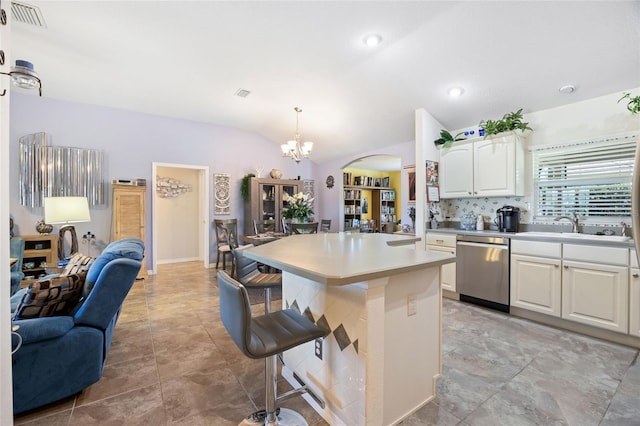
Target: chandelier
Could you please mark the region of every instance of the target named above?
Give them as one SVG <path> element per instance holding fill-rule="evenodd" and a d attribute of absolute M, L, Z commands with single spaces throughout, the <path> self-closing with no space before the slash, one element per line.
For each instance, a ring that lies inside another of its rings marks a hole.
<path fill-rule="evenodd" d="M 308 142 L 300 143 L 301 140 L 298 128 L 299 118 L 299 113 L 303 111 L 299 107 L 295 107 L 294 110 L 296 113 L 296 131 L 294 140 L 291 140 L 286 143 L 281 145 L 282 152 L 284 157 L 289 157 L 298 163 L 299 163 L 302 158 L 308 158 L 312 150 L 313 146 L 313 142 Z"/>

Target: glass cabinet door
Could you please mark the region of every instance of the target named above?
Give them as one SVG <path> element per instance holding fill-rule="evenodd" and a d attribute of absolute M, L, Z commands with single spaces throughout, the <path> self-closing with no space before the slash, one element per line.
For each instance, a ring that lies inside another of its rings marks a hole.
<path fill-rule="evenodd" d="M 276 198 L 277 194 L 275 185 L 262 184 L 260 187 L 260 194 L 262 198 L 261 203 L 261 210 L 260 215 L 263 220 L 276 220 L 278 219 L 276 207 Z"/>

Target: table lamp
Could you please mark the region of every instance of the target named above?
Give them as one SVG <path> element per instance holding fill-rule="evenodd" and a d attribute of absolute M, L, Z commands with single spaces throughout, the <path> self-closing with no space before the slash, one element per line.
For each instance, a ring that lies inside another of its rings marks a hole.
<path fill-rule="evenodd" d="M 59 267 L 64 267 L 69 259 L 65 252 L 64 241 L 65 232 L 69 232 L 71 236 L 71 244 L 70 255 L 78 251 L 78 240 L 75 228 L 71 223 L 87 222 L 91 220 L 87 197 L 82 197 L 73 196 L 71 197 L 44 197 L 44 208 L 45 222 L 51 224 L 65 224 L 60 227 L 58 245 Z"/>

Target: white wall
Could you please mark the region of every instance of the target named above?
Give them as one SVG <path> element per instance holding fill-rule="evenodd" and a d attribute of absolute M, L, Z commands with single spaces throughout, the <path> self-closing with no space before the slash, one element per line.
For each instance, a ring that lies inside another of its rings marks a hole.
<path fill-rule="evenodd" d="M 200 211 L 199 188 L 199 170 L 193 169 L 165 167 L 159 166 L 157 170 L 157 176 L 163 178 L 171 178 L 191 187 L 191 191 L 182 194 L 174 198 L 162 198 L 156 195 L 156 222 L 158 239 L 157 244 L 157 263 L 169 263 L 178 261 L 201 260 L 202 256 L 200 245 L 199 219 Z M 156 186 L 152 185 L 152 191 Z"/>
<path fill-rule="evenodd" d="M 531 146 L 563 143 L 596 138 L 604 136 L 640 131 L 640 114 L 633 115 L 626 108 L 626 102 L 617 103 L 622 95 L 621 91 L 610 94 L 554 108 L 524 114 L 524 119 L 533 130 L 527 138 L 527 145 Z M 461 215 L 467 211 L 482 212 L 491 217 L 495 216 L 495 209 L 507 204 L 517 206 L 526 211 L 521 218 L 522 223 L 533 223 L 533 216 L 531 211 L 532 195 L 532 185 L 531 154 L 527 151 L 525 160 L 526 166 L 525 197 L 504 197 L 455 199 L 442 201 L 443 215 L 449 216 L 454 220 L 458 220 Z M 475 129 L 477 134 L 478 126 L 475 124 L 466 128 L 450 132 L 456 134 L 461 131 Z M 640 87 L 627 90 L 634 95 L 640 95 Z M 490 119 L 495 119 L 501 117 L 486 117 Z M 618 220 L 611 225 L 619 225 Z"/>

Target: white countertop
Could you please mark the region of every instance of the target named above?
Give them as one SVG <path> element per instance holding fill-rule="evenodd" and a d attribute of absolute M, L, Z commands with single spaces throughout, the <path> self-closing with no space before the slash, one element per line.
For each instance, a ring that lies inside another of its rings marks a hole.
<path fill-rule="evenodd" d="M 266 244 L 247 249 L 244 253 L 248 257 L 273 267 L 328 285 L 343 285 L 426 268 L 454 262 L 455 256 L 444 253 L 431 253 L 416 249 L 412 246 L 391 246 L 395 243 L 407 241 L 407 237 L 389 234 L 373 233 L 323 233 L 319 234 L 294 235 Z"/>

